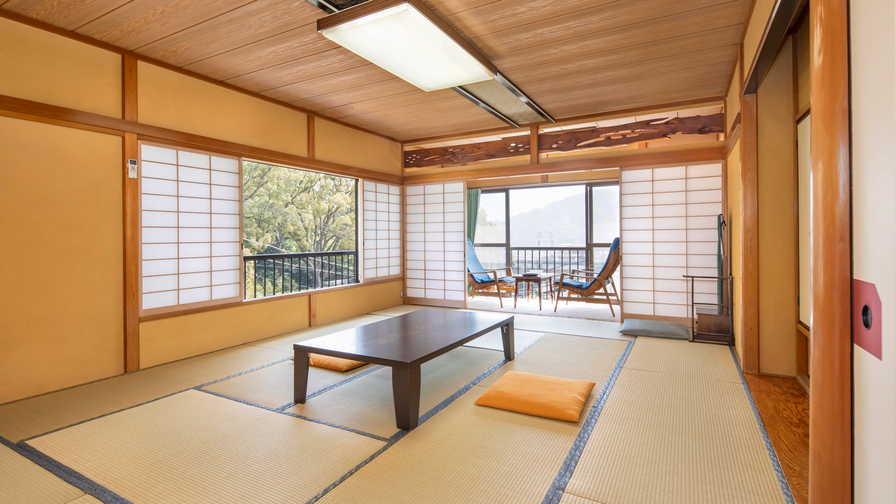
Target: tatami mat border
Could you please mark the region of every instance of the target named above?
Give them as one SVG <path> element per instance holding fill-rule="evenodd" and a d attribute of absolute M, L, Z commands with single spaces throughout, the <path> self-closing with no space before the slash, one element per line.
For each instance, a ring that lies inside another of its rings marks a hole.
<path fill-rule="evenodd" d="M 427 412 L 419 417 L 418 427 L 436 414 L 441 411 L 477 384 L 509 362 L 506 358 L 501 361 L 475 378 L 470 382 Z M 409 431 L 400 430 L 390 438 L 388 444 L 355 467 L 326 488 L 320 493 L 308 501 L 306 504 L 314 504 L 339 485 L 404 437 L 409 434 Z M 516 352 L 515 356 L 519 355 L 530 348 L 547 335 L 543 335 L 526 347 Z"/>
<path fill-rule="evenodd" d="M 384 366 L 379 365 L 365 371 L 356 374 L 342 381 L 332 384 L 314 392 L 307 394 L 306 399 L 307 400 L 339 387 L 357 379 L 382 369 Z M 283 411 L 296 405 L 298 403 L 290 402 L 277 408 L 276 411 Z"/>
<path fill-rule="evenodd" d="M 565 490 L 594 428 L 611 391 L 637 339 L 637 337 L 629 341 L 591 408 L 585 421 L 554 481 L 543 499 L 543 504 L 559 504 Z"/>
<path fill-rule="evenodd" d="M 284 415 L 343 430 L 357 434 L 384 442 L 389 442 L 390 439 L 348 427 L 320 420 L 307 417 L 293 413 L 265 406 L 241 399 L 229 396 L 216 392 L 199 388 L 194 389 L 196 390 L 211 395 L 268 411 Z"/>
<path fill-rule="evenodd" d="M 795 504 L 795 501 L 779 460 L 773 446 L 759 411 L 740 366 L 733 347 L 729 347 L 731 355 L 741 380 L 742 385 L 755 417 L 775 473 L 781 489 L 787 504 Z"/>
<path fill-rule="evenodd" d="M 76 471 L 64 465 L 22 441 L 16 444 L 0 436 L 0 444 L 4 445 L 64 481 L 106 504 L 133 504 L 132 502 Z"/>
<path fill-rule="evenodd" d="M 208 386 L 233 378 L 282 363 L 288 361 L 290 358 L 286 358 L 243 371 L 193 387 L 191 387 L 181 390 L 141 403 L 118 410 L 94 417 L 38 434 L 22 440 L 21 442 L 25 442 L 72 427 L 102 418 L 145 405 L 191 390 L 197 389 Z"/>

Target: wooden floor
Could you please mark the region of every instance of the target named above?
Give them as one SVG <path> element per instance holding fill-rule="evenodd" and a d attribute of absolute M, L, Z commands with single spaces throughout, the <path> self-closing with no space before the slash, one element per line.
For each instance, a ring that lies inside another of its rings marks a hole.
<path fill-rule="evenodd" d="M 747 381 L 793 494 L 796 504 L 808 504 L 809 442 L 809 397 L 796 379 L 791 378 L 744 374 Z"/>

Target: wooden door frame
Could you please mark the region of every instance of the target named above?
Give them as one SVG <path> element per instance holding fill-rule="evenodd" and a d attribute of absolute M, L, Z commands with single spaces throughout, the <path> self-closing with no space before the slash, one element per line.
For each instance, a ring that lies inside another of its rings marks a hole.
<path fill-rule="evenodd" d="M 813 0 L 810 4 L 810 84 L 813 121 L 811 135 L 812 181 L 813 208 L 812 213 L 813 305 L 824 308 L 813 312 L 811 347 L 812 391 L 810 398 L 810 458 L 809 499 L 812 504 L 847 503 L 853 500 L 852 461 L 852 351 L 851 291 L 852 282 L 850 125 L 848 0 Z"/>

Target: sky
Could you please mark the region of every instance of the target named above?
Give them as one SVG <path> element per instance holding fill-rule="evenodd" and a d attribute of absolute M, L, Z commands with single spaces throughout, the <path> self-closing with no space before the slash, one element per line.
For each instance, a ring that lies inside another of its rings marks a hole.
<path fill-rule="evenodd" d="M 539 208 L 546 206 L 551 203 L 579 194 L 584 199 L 584 185 L 577 186 L 563 186 L 513 190 L 511 192 L 510 213 L 511 217 Z M 502 195 L 491 195 L 483 194 L 480 200 L 480 208 L 484 210 L 491 220 L 496 216 L 502 216 L 504 212 L 503 207 L 504 203 Z"/>

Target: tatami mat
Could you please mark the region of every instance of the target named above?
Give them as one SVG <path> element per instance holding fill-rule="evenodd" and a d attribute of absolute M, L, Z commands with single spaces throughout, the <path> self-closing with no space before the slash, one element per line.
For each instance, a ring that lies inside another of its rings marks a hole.
<path fill-rule="evenodd" d="M 0 504 L 66 504 L 84 495 L 84 492 L 66 483 L 49 472 L 40 467 L 5 445 L 0 445 Z"/>
<path fill-rule="evenodd" d="M 391 368 L 386 367 L 312 398 L 304 404 L 294 406 L 286 411 L 384 437 L 390 437 L 397 432 L 392 391 Z M 472 348 L 460 347 L 421 365 L 421 384 L 420 415 L 424 414 L 484 372 L 503 360 L 503 355 L 492 351 Z"/>
<path fill-rule="evenodd" d="M 85 495 L 67 504 L 101 504 L 101 501 L 98 500 L 90 495 Z"/>
<path fill-rule="evenodd" d="M 205 383 L 289 357 L 284 353 L 262 348 L 248 347 L 238 347 L 156 367 L 9 404 L 0 407 L 0 435 L 12 441 L 17 441 L 136 405 Z"/>
<path fill-rule="evenodd" d="M 426 308 L 443 309 L 449 309 L 445 308 L 433 307 L 417 305 L 400 305 L 382 310 L 371 312 L 371 315 L 379 315 L 392 317 L 402 315 Z"/>
<path fill-rule="evenodd" d="M 687 377 L 625 368 L 620 374 L 564 492 L 606 504 L 638 504 L 658 502 L 673 504 L 708 504 L 725 503 L 762 504 L 785 502 L 762 436 L 741 383 L 714 380 L 700 381 Z M 633 355 L 643 340 L 638 338 Z"/>
<path fill-rule="evenodd" d="M 633 369 L 670 374 L 697 379 L 701 381 L 714 380 L 741 384 L 741 377 L 732 359 L 729 346 L 702 344 L 680 341 L 642 337 L 638 340 L 624 365 L 625 369 Z"/>
<path fill-rule="evenodd" d="M 559 504 L 603 504 L 596 501 L 573 495 L 564 493 L 560 499 Z"/>
<path fill-rule="evenodd" d="M 515 329 L 552 333 L 612 339 L 617 339 L 628 341 L 632 339 L 619 333 L 622 324 L 613 322 L 597 321 L 559 317 L 528 315 L 514 315 Z"/>
<path fill-rule="evenodd" d="M 306 329 L 286 335 L 278 336 L 258 341 L 248 344 L 251 346 L 275 350 L 288 353 L 291 355 L 294 353 L 293 344 L 302 341 L 357 327 L 379 321 L 386 320 L 390 317 L 385 316 L 369 315 L 363 315 L 351 319 Z"/>
<path fill-rule="evenodd" d="M 29 441 L 33 447 L 133 502 L 203 503 L 306 502 L 344 474 L 384 446 L 383 442 L 339 429 L 264 410 L 196 391 L 189 391 Z"/>
<path fill-rule="evenodd" d="M 466 344 L 463 346 L 478 348 L 500 351 L 503 352 L 503 340 L 501 334 L 501 330 L 497 329 Z M 528 347 L 544 335 L 544 333 L 515 330 L 514 331 L 514 346 L 517 353 Z"/>
<path fill-rule="evenodd" d="M 607 377 L 603 374 L 613 368 L 628 343 L 624 341 L 553 334 L 548 334 L 536 343 L 531 348 L 497 370 L 477 385 L 481 387 L 489 387 L 508 371 L 516 371 L 551 376 L 560 378 L 593 381 L 597 383 L 593 396 L 599 391 Z"/>
<path fill-rule="evenodd" d="M 277 409 L 293 401 L 294 364 L 291 360 L 245 374 L 205 387 L 203 389 L 252 403 Z M 357 375 L 369 372 L 374 366 L 368 365 L 346 372 L 341 372 L 310 366 L 309 371 L 308 394 L 312 393 Z"/>
<path fill-rule="evenodd" d="M 479 503 L 536 503 L 541 502 L 565 459 L 587 416 L 587 409 L 578 424 L 547 419 L 474 405 L 484 389 L 474 387 L 364 467 L 325 496 L 321 503 Z M 624 343 L 586 338 L 576 338 L 601 349 L 599 353 L 614 354 L 615 358 L 598 359 L 593 365 L 581 368 L 581 375 L 599 383 L 592 393 L 592 400 L 599 392 L 625 347 Z M 581 347 L 562 347 L 571 337 L 548 335 L 525 352 L 513 362 L 522 362 L 523 357 L 534 355 L 533 363 L 559 350 L 562 359 L 571 360 L 581 358 Z M 556 340 L 558 347 L 553 346 L 548 338 Z"/>

